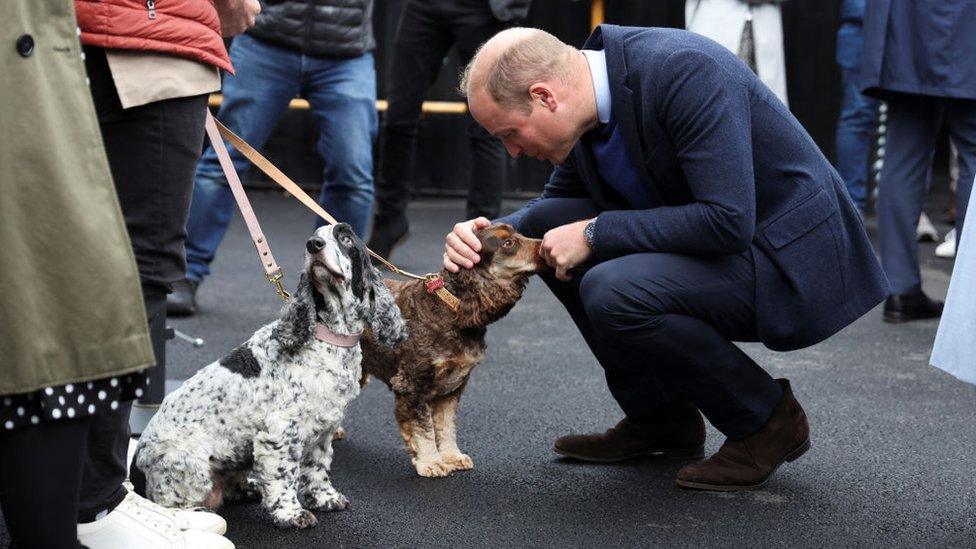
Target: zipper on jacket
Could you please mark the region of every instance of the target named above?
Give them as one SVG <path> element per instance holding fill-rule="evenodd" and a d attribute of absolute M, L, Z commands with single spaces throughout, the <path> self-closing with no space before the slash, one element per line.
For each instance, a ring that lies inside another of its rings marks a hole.
<path fill-rule="evenodd" d="M 146 0 L 146 5 L 148 12 L 148 18 L 151 20 L 155 20 L 157 17 L 156 8 L 156 4 L 155 0 Z"/>

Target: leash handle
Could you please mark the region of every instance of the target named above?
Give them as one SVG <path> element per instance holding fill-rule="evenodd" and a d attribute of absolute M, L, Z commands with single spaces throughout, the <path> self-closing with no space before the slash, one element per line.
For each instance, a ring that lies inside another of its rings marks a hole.
<path fill-rule="evenodd" d="M 287 301 L 290 296 L 283 286 L 283 272 L 271 253 L 270 247 L 247 197 L 216 124 L 219 124 L 207 108 L 205 128 L 233 194 L 236 200 L 251 237 L 261 260 L 262 266 L 270 283 L 275 286 L 277 294 L 283 301 Z"/>
<path fill-rule="evenodd" d="M 207 111 L 207 131 L 210 136 L 212 130 L 219 135 L 215 138 L 211 135 L 211 141 L 215 142 L 215 150 L 224 167 L 224 157 L 231 168 L 223 167 L 230 182 L 232 173 L 243 200 L 242 213 L 245 204 L 253 220 L 259 234 L 260 229 L 254 216 L 223 143 L 221 136 L 228 141 L 245 157 L 277 184 L 331 225 L 339 222 L 332 216 L 285 174 L 245 141 L 230 130 Z M 367 248 L 368 254 L 382 263 L 388 270 L 399 275 L 417 280 L 429 281 L 441 277 L 436 273 L 428 273 L 422 276 L 402 270 L 383 257 Z M 445 288 L 441 287 L 434 293 L 454 311 L 458 310 L 459 300 Z M 268 273 L 269 281 L 276 285 L 279 295 L 284 294 L 282 299 L 287 299 L 288 295 L 281 285 L 280 267 L 278 269 L 278 277 L 272 280 L 272 273 Z M 266 265 L 261 247 L 257 249 L 262 255 L 262 262 Z M 251 222 L 246 222 L 250 231 L 252 227 Z M 256 232 L 251 230 L 253 240 Z M 218 150 L 216 143 L 221 143 Z M 270 248 L 267 254 L 270 258 Z M 260 238 L 266 243 L 261 234 Z M 237 203 L 242 204 L 240 198 Z"/>

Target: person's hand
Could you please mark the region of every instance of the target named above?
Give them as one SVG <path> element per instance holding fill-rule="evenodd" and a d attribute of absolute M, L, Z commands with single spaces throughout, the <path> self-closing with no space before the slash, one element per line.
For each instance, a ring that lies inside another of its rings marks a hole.
<path fill-rule="evenodd" d="M 592 255 L 592 250 L 586 240 L 584 233 L 584 229 L 591 219 L 587 219 L 551 229 L 544 235 L 540 249 L 540 254 L 549 266 L 554 268 L 557 279 L 567 281 L 572 278 L 567 271 L 587 260 Z"/>
<path fill-rule="evenodd" d="M 256 17 L 261 11 L 261 6 L 258 0 L 215 0 L 214 4 L 217 10 L 220 18 L 222 37 L 230 37 L 242 33 L 250 28 L 254 26 Z"/>
<path fill-rule="evenodd" d="M 458 272 L 461 267 L 469 269 L 481 260 L 477 252 L 481 250 L 481 244 L 474 232 L 489 226 L 492 222 L 482 217 L 455 224 L 453 231 L 445 237 L 445 252 L 443 258 L 443 266 L 451 272 Z"/>

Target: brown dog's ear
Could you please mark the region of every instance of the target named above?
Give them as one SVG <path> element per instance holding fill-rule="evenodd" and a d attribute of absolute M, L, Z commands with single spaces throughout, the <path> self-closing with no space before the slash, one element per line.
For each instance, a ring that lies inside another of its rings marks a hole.
<path fill-rule="evenodd" d="M 494 254 L 502 246 L 502 240 L 490 232 L 486 232 L 479 236 L 482 245 L 481 249 L 478 253 L 480 257 L 480 261 L 477 265 L 485 266 L 490 265 L 493 259 Z"/>

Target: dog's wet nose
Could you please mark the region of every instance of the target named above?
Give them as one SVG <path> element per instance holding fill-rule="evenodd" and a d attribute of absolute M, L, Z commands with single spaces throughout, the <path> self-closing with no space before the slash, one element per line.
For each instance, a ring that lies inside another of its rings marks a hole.
<path fill-rule="evenodd" d="M 308 240 L 306 246 L 308 252 L 312 253 L 316 253 L 322 250 L 325 246 L 325 240 L 317 236 L 314 236 Z"/>

